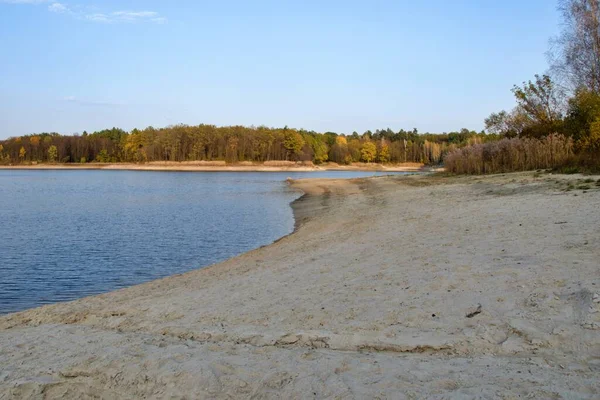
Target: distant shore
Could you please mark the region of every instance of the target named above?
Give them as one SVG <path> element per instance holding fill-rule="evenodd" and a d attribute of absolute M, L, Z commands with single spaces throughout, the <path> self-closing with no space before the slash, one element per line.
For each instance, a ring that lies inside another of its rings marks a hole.
<path fill-rule="evenodd" d="M 600 176 L 536 174 L 531 172 L 488 176 L 397 176 L 354 179 L 290 179 L 290 185 L 306 194 L 292 204 L 297 230 L 281 240 L 210 267 L 97 296 L 43 307 L 0 317 L 0 363 L 3 367 L 0 383 L 0 398 L 82 398 L 86 397 L 167 398 L 497 398 L 599 398 L 598 370 L 600 363 L 600 280 L 598 269 L 600 230 Z"/>
<path fill-rule="evenodd" d="M 361 163 L 355 163 L 351 165 L 341 165 L 334 163 L 328 163 L 317 165 L 310 163 L 302 163 L 279 161 L 276 162 L 256 163 L 240 163 L 228 164 L 224 162 L 169 162 L 127 163 L 48 164 L 6 165 L 0 166 L 0 170 L 118 170 L 151 171 L 230 172 L 287 172 L 338 171 L 376 171 L 399 172 L 415 172 L 429 170 L 424 164 L 414 163 L 395 164 Z"/>

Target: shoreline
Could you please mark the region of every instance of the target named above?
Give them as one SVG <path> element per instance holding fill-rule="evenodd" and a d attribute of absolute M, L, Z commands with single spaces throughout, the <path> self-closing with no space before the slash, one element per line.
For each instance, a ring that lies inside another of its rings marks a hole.
<path fill-rule="evenodd" d="M 296 224 L 294 231 L 274 243 L 211 266 L 113 292 L 0 317 L 0 364 L 7 366 L 0 384 L 0 395 L 29 398 L 41 396 L 76 398 L 84 395 L 219 398 L 233 397 L 304 398 L 309 391 L 317 397 L 392 397 L 399 394 L 417 397 L 471 396 L 556 397 L 595 398 L 600 391 L 597 373 L 600 363 L 600 312 L 592 312 L 600 283 L 596 268 L 600 250 L 587 244 L 600 241 L 599 224 L 600 188 L 564 190 L 580 177 L 521 173 L 480 177 L 407 176 L 346 179 L 300 179 L 289 183 L 305 193 L 291 204 Z"/>
<path fill-rule="evenodd" d="M 97 163 L 81 164 L 48 164 L 0 166 L 0 170 L 116 170 L 139 171 L 162 171 L 185 172 L 307 172 L 330 171 L 362 171 L 385 172 L 420 172 L 433 170 L 425 165 L 411 163 L 395 165 L 369 164 L 341 165 L 303 165 L 299 164 L 287 165 L 239 164 L 226 164 L 210 165 L 214 163 L 187 162 L 181 163 L 168 162 L 162 163 L 156 162 L 145 164 L 115 163 L 101 164 Z"/>

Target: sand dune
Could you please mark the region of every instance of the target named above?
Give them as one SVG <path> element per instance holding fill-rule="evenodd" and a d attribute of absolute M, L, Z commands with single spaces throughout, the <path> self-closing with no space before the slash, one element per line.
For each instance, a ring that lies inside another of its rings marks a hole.
<path fill-rule="evenodd" d="M 451 178 L 418 176 L 339 180 L 309 179 L 290 183 L 307 194 L 293 204 L 297 221 L 297 231 L 273 244 L 207 268 L 102 295 L 0 317 L 0 398 L 75 398 L 90 397 L 211 398 L 599 398 L 600 385 L 600 186 L 577 190 L 577 176 L 512 174 L 503 176 Z"/>

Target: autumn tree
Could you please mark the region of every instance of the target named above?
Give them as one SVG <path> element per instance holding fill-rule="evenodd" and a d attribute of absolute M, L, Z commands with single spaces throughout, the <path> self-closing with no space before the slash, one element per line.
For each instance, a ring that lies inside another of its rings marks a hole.
<path fill-rule="evenodd" d="M 385 142 L 382 141 L 380 145 L 377 158 L 380 163 L 388 163 L 390 160 L 390 150 L 389 145 Z"/>
<path fill-rule="evenodd" d="M 24 147 L 22 146 L 21 145 L 19 152 L 19 158 L 21 162 L 23 162 L 25 158 L 26 154 L 26 151 Z"/>
<path fill-rule="evenodd" d="M 57 133 L 45 133 L 2 140 L 4 163 L 14 163 L 35 160 L 43 160 L 52 162 L 125 162 L 223 160 L 228 162 L 282 160 L 311 160 L 316 163 L 331 161 L 347 164 L 362 161 L 375 162 L 417 162 L 430 159 L 432 146 L 425 148 L 424 142 L 438 143 L 441 154 L 448 152 L 450 142 L 457 148 L 481 139 L 476 132 L 464 129 L 459 132 L 451 132 L 447 134 L 420 134 L 414 130 L 393 131 L 388 128 L 369 131 L 362 135 L 354 132 L 350 137 L 332 132 L 323 133 L 285 128 L 230 126 L 219 127 L 212 125 L 203 124 L 193 126 L 176 125 L 158 129 L 151 127 L 126 132 L 118 128 L 113 128 L 82 135 L 61 135 Z M 50 150 L 51 145 L 56 148 L 56 157 L 53 161 L 54 149 Z M 21 146 L 26 152 L 20 156 Z M 372 152 L 373 145 L 377 151 Z"/>
<path fill-rule="evenodd" d="M 520 86 L 515 85 L 512 90 L 517 102 L 517 108 L 523 111 L 524 115 L 530 120 L 531 124 L 525 127 L 524 131 L 530 136 L 542 136 L 556 132 L 560 127 L 560 123 L 562 118 L 560 96 L 557 88 L 548 75 L 535 75 L 535 81 L 529 81 Z"/>
<path fill-rule="evenodd" d="M 600 118 L 598 118 L 591 124 L 590 129 L 588 134 L 581 138 L 578 144 L 582 150 L 587 151 L 585 152 L 600 154 Z"/>
<path fill-rule="evenodd" d="M 576 93 L 569 101 L 568 111 L 565 120 L 565 132 L 575 140 L 576 147 L 580 150 L 589 151 L 597 151 L 600 144 L 598 136 L 600 129 L 600 94 L 595 93 L 586 89 L 579 89 Z"/>
<path fill-rule="evenodd" d="M 48 155 L 48 161 L 52 163 L 55 162 L 58 156 L 58 151 L 56 146 L 55 145 L 51 145 L 48 149 L 47 153 Z"/>
<path fill-rule="evenodd" d="M 347 160 L 348 152 L 348 144 L 347 140 L 345 136 L 336 136 L 334 143 L 330 151 L 330 159 L 337 163 L 348 163 L 348 158 Z"/>
<path fill-rule="evenodd" d="M 301 152 L 304 145 L 304 140 L 300 134 L 296 130 L 285 129 L 284 140 L 284 146 L 288 153 L 288 159 L 289 155 L 294 156 L 298 156 Z"/>
<path fill-rule="evenodd" d="M 364 143 L 361 149 L 361 158 L 363 162 L 369 163 L 375 159 L 377 153 L 377 149 L 375 144 L 370 141 Z"/>

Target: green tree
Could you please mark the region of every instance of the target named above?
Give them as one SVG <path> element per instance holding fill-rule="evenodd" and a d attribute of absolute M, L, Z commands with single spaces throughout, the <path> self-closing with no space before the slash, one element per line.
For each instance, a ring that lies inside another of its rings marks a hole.
<path fill-rule="evenodd" d="M 529 81 L 525 83 L 520 87 L 515 85 L 512 90 L 517 101 L 518 107 L 533 123 L 524 130 L 531 136 L 543 136 L 554 133 L 560 129 L 561 116 L 561 105 L 559 92 L 549 76 L 545 75 L 535 75 L 535 82 Z"/>
<path fill-rule="evenodd" d="M 531 120 L 520 107 L 515 107 L 510 113 L 503 110 L 497 113 L 492 113 L 489 117 L 485 119 L 485 128 L 491 135 L 499 135 L 510 138 L 519 136 L 529 126 L 531 126 Z M 452 133 L 448 136 L 452 136 Z"/>
<path fill-rule="evenodd" d="M 375 144 L 370 141 L 366 141 L 363 145 L 361 149 L 361 158 L 363 162 L 369 163 L 374 160 L 377 154 L 377 149 Z"/>
<path fill-rule="evenodd" d="M 51 145 L 48 149 L 47 154 L 48 152 L 48 161 L 53 163 L 54 162 L 55 162 L 58 156 L 58 151 L 56 146 L 55 145 Z"/>
<path fill-rule="evenodd" d="M 565 132 L 574 139 L 576 143 L 588 142 L 586 138 L 590 135 L 592 124 L 597 121 L 600 116 L 600 95 L 589 90 L 585 89 L 579 89 L 569 101 L 568 110 L 564 123 Z"/>
<path fill-rule="evenodd" d="M 22 146 L 21 145 L 19 152 L 19 157 L 21 162 L 24 161 L 26 155 L 26 151 L 24 147 Z"/>
<path fill-rule="evenodd" d="M 309 134 L 305 136 L 304 141 L 309 144 L 312 150 L 313 154 L 313 160 L 316 164 L 320 164 L 328 160 L 328 147 L 324 139 L 326 139 L 321 135 Z"/>
<path fill-rule="evenodd" d="M 103 163 L 107 163 L 111 161 L 111 157 L 109 155 L 107 150 L 106 149 L 102 149 L 98 154 L 96 158 L 96 161 Z"/>

